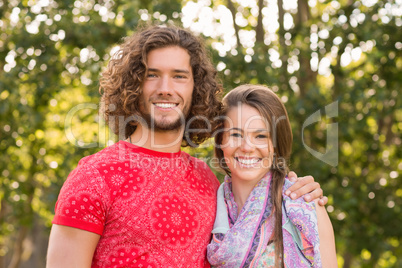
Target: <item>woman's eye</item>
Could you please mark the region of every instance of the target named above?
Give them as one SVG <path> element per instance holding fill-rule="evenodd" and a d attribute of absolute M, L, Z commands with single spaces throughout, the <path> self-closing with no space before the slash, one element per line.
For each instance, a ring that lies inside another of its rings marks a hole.
<path fill-rule="evenodd" d="M 261 139 L 265 139 L 269 136 L 265 135 L 258 135 L 257 138 Z"/>
<path fill-rule="evenodd" d="M 151 73 L 147 74 L 148 79 L 149 78 L 153 78 L 157 76 L 156 75 Z"/>
<path fill-rule="evenodd" d="M 233 137 L 241 137 L 241 134 L 239 133 L 231 133 L 230 136 Z"/>

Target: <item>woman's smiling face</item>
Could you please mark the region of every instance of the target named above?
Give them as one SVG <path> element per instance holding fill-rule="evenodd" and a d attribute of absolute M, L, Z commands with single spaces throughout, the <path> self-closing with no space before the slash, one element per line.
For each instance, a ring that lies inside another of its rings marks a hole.
<path fill-rule="evenodd" d="M 224 130 L 221 148 L 223 152 L 225 161 L 231 172 L 232 180 L 242 180 L 257 183 L 269 170 L 272 163 L 273 146 L 270 138 L 270 134 L 268 125 L 268 121 L 263 118 L 257 109 L 245 104 L 231 108 L 226 115 L 226 119 L 224 125 Z"/>

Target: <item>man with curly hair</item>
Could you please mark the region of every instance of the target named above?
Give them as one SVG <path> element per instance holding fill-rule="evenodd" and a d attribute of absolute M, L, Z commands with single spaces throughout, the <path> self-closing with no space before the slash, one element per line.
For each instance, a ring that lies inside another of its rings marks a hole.
<path fill-rule="evenodd" d="M 133 36 L 126 38 L 116 55 L 111 59 L 100 80 L 100 88 L 103 92 L 101 111 L 112 130 L 119 136 L 120 141 L 93 155 L 81 159 L 76 169 L 71 172 L 61 190 L 57 203 L 49 243 L 47 267 L 209 267 L 206 257 L 206 247 L 210 240 L 216 209 L 216 192 L 220 184 L 206 163 L 181 151 L 181 146 L 196 146 L 208 139 L 216 129 L 214 121 L 220 113 L 222 85 L 216 79 L 217 73 L 201 40 L 186 30 L 176 27 L 149 26 L 136 32 Z M 296 197 L 310 192 L 310 199 L 321 195 L 322 191 L 309 175 L 297 183 L 294 188 Z"/>

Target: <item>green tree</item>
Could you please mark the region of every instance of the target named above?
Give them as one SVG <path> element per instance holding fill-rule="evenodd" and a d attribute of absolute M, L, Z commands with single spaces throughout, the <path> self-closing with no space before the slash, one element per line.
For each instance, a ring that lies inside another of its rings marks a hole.
<path fill-rule="evenodd" d="M 138 24 L 151 21 L 180 24 L 204 36 L 227 92 L 242 82 L 267 84 L 280 95 L 288 110 L 294 134 L 294 146 L 291 169 L 302 175 L 311 174 L 319 182 L 330 200 L 327 208 L 335 230 L 340 267 L 402 267 L 401 197 L 402 193 L 400 175 L 402 167 L 400 144 L 402 124 L 401 93 L 402 44 L 398 34 L 402 25 L 400 1 L 324 1 L 242 1 L 238 0 L 218 1 L 94 1 L 90 0 L 64 1 L 14 1 L 0 1 L 0 59 L 0 100 L 0 146 L 2 154 L 0 164 L 0 267 L 43 267 L 47 244 L 47 237 L 58 193 L 66 177 L 82 157 L 94 153 L 116 139 L 108 130 L 97 112 L 99 100 L 98 85 L 99 74 L 122 37 L 130 34 Z M 311 155 L 307 148 L 323 154 L 329 149 L 328 132 L 336 130 L 328 128 L 329 124 L 338 124 L 337 163 L 327 164 Z M 196 156 L 202 158 L 212 166 L 213 144 L 209 143 L 198 148 L 184 149 Z M 321 111 L 322 119 L 317 123 L 304 127 L 306 120 L 317 111 Z M 328 117 L 325 108 L 331 103 L 337 110 L 338 116 Z M 221 180 L 222 175 L 215 171 Z"/>
<path fill-rule="evenodd" d="M 400 144 L 401 140 L 401 97 L 400 93 L 402 58 L 402 44 L 398 32 L 402 24 L 400 3 L 395 1 L 299 1 L 293 5 L 281 0 L 277 3 L 258 1 L 254 3 L 229 0 L 227 6 L 234 22 L 233 41 L 230 46 L 225 46 L 225 32 L 217 36 L 209 33 L 211 45 L 214 49 L 214 56 L 227 90 L 245 82 L 267 84 L 281 96 L 288 110 L 294 133 L 294 147 L 291 168 L 301 174 L 312 174 L 330 198 L 328 210 L 335 229 L 339 262 L 341 267 L 401 267 L 401 255 L 402 229 L 397 227 L 400 221 L 401 189 L 400 174 L 402 167 Z M 311 155 L 307 148 L 323 154 L 330 149 L 331 141 L 327 137 L 337 128 L 330 128 L 329 123 L 338 125 L 336 156 L 332 164 L 327 164 Z M 318 110 L 322 116 L 320 122 L 304 127 L 306 120 Z M 210 11 L 222 22 L 217 13 L 222 11 L 221 2 L 215 0 Z M 336 117 L 326 116 L 326 106 L 334 109 Z M 193 19 L 193 23 L 202 24 L 203 17 Z M 205 29 L 199 30 L 209 35 Z"/>
<path fill-rule="evenodd" d="M 155 20 L 168 23 L 178 18 L 181 5 L 175 1 L 114 1 L 0 1 L 0 59 L 0 90 L 0 146 L 2 154 L 0 168 L 0 267 L 19 267 L 25 263 L 28 267 L 44 267 L 48 234 L 58 193 L 66 177 L 82 157 L 96 152 L 115 139 L 108 131 L 97 112 L 99 103 L 98 80 L 102 68 L 110 56 L 111 50 L 120 42 L 121 38 L 133 31 L 140 20 L 145 21 Z"/>

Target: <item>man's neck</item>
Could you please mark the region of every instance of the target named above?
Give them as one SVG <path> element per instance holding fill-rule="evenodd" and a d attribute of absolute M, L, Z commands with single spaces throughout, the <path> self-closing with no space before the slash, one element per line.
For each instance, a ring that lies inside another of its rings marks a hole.
<path fill-rule="evenodd" d="M 135 131 L 130 138 L 132 144 L 148 149 L 161 152 L 174 153 L 180 151 L 184 130 L 183 128 L 176 130 L 171 131 L 159 132 L 153 131 L 140 125 L 139 125 Z"/>

